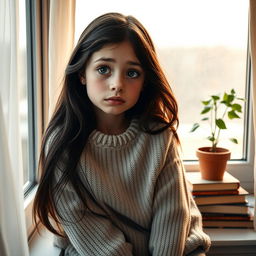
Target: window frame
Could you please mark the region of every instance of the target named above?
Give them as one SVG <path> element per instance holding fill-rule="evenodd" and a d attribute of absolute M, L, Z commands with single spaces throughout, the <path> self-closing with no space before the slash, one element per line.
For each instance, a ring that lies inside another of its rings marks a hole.
<path fill-rule="evenodd" d="M 27 60 L 27 81 L 28 117 L 28 182 L 24 186 L 24 194 L 26 199 L 30 192 L 36 184 L 37 156 L 37 120 L 36 122 L 37 117 L 36 115 L 37 111 L 36 82 L 35 78 L 36 72 L 35 62 L 34 39 L 34 31 L 33 12 L 32 5 L 31 1 L 25 1 L 26 11 L 25 16 L 26 14 L 26 30 Z"/>
<path fill-rule="evenodd" d="M 26 9 L 26 29 L 27 51 L 27 62 L 28 104 L 28 147 L 29 157 L 28 161 L 29 175 L 28 174 L 29 180 L 24 186 L 24 206 L 26 227 L 28 238 L 29 240 L 32 236 L 34 231 L 34 225 L 32 215 L 32 211 L 33 203 L 35 195 L 37 188 L 37 180 L 38 158 L 40 134 L 40 124 L 39 103 L 41 103 L 40 98 L 40 89 L 38 86 L 38 72 L 41 71 L 37 69 L 40 67 L 37 63 L 38 62 L 37 55 L 38 54 L 36 42 L 37 31 L 36 30 L 37 23 L 36 22 L 36 14 L 38 5 L 37 1 L 29 1 L 21 0 L 25 1 Z"/>

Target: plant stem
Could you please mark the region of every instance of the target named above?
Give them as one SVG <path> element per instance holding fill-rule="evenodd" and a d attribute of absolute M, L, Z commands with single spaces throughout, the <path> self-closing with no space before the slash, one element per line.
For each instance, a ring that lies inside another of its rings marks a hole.
<path fill-rule="evenodd" d="M 214 125 L 214 131 L 212 133 L 212 139 L 213 137 L 212 146 L 212 152 L 215 152 L 216 151 L 217 141 L 217 140 L 215 136 L 217 128 L 216 122 L 217 118 L 217 105 L 215 101 L 214 102 L 214 122 L 215 120 Z"/>
<path fill-rule="evenodd" d="M 222 116 L 222 118 L 223 120 L 229 107 L 227 105 L 225 109 L 225 110 Z M 220 134 L 220 128 L 218 128 L 218 131 L 216 141 L 218 142 Z M 217 147 L 217 142 L 216 145 Z M 215 148 L 216 148 L 216 147 L 215 146 Z"/>

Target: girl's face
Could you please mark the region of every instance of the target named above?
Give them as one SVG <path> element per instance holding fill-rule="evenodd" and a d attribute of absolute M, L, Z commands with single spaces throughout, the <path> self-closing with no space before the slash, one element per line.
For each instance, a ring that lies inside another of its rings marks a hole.
<path fill-rule="evenodd" d="M 144 71 L 139 60 L 136 56 L 130 41 L 125 41 L 121 43 L 107 45 L 98 51 L 93 53 L 87 64 L 84 75 L 84 77 L 81 77 L 81 82 L 86 85 L 87 93 L 89 98 L 94 105 L 96 114 L 98 118 L 103 118 L 111 115 L 117 116 L 124 115 L 124 112 L 133 107 L 136 103 L 142 90 L 144 82 Z"/>

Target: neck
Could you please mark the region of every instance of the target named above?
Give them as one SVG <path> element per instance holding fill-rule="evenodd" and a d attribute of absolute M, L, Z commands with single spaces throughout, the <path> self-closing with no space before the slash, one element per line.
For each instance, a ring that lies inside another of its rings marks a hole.
<path fill-rule="evenodd" d="M 103 118 L 97 119 L 97 130 L 105 134 L 114 135 L 123 134 L 121 133 L 125 132 L 129 125 L 129 121 L 122 115 L 123 116 L 114 116 Z"/>

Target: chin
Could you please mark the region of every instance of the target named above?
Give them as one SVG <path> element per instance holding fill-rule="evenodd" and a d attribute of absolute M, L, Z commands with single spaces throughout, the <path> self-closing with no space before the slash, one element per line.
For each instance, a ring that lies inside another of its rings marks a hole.
<path fill-rule="evenodd" d="M 102 109 L 102 110 L 105 114 L 112 115 L 120 115 L 125 113 L 128 109 L 124 108 L 126 109 L 122 109 L 118 108 L 120 109 L 116 108 L 112 108 L 114 109 Z"/>
<path fill-rule="evenodd" d="M 113 111 L 109 112 L 103 112 L 107 115 L 114 116 L 119 116 L 124 114 L 126 112 L 124 111 Z"/>

